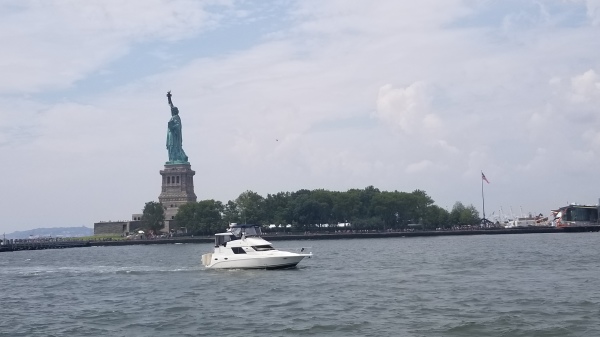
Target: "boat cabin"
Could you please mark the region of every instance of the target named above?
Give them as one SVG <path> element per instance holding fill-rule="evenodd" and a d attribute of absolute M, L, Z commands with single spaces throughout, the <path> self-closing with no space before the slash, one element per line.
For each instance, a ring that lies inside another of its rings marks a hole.
<path fill-rule="evenodd" d="M 256 225 L 242 224 L 232 224 L 226 233 L 219 233 L 215 234 L 215 247 L 223 246 L 225 247 L 227 246 L 227 242 L 247 237 L 260 237 L 262 233 L 261 232 L 260 226 Z"/>
<path fill-rule="evenodd" d="M 551 211 L 555 215 L 556 225 L 558 227 L 587 226 L 591 226 L 600 225 L 599 220 L 598 222 L 600 210 L 599 206 L 581 205 L 570 205 Z"/>
<path fill-rule="evenodd" d="M 215 234 L 215 247 L 224 246 L 226 246 L 227 242 L 238 239 L 231 233 L 219 233 Z"/>

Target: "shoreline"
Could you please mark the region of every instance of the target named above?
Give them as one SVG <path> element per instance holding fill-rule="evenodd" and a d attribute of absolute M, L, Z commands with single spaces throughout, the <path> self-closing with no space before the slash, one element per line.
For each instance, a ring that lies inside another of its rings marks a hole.
<path fill-rule="evenodd" d="M 283 234 L 277 235 L 267 234 L 261 236 L 268 241 L 314 240 L 360 239 L 371 238 L 417 237 L 452 236 L 479 235 L 497 235 L 551 233 L 595 232 L 600 231 L 600 226 L 588 226 L 584 227 L 557 228 L 553 227 L 529 228 L 507 229 L 489 229 L 467 230 L 435 231 L 392 232 L 358 233 L 339 233 L 325 234 L 321 233 L 307 234 Z M 118 246 L 148 244 L 167 244 L 200 243 L 210 243 L 214 242 L 214 237 L 189 237 L 158 239 L 138 240 L 106 241 L 91 241 L 90 246 Z"/>
<path fill-rule="evenodd" d="M 448 230 L 446 231 L 423 231 L 356 233 L 318 233 L 296 234 L 268 234 L 261 236 L 267 241 L 313 240 L 363 239 L 376 238 L 419 237 L 454 236 L 479 235 L 499 235 L 549 233 L 600 232 L 600 226 L 586 226 L 584 227 L 564 227 L 560 228 L 550 227 L 503 229 Z M 98 246 L 117 246 L 140 245 L 167 244 L 208 243 L 214 243 L 214 237 L 203 236 L 201 237 L 183 237 L 137 240 L 102 240 L 96 241 L 92 240 L 84 241 L 73 240 L 63 241 L 33 242 L 17 243 L 9 244 L 0 246 L 0 252 L 27 250 L 56 249 Z"/>

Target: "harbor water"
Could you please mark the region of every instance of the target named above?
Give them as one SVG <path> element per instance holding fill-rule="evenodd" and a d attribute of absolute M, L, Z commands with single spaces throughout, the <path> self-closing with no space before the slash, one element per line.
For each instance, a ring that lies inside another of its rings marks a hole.
<path fill-rule="evenodd" d="M 263 270 L 206 270 L 200 264 L 201 255 L 212 250 L 212 244 L 188 244 L 77 248 L 0 253 L 0 336 L 356 336 L 600 336 L 600 233 L 564 233 L 557 234 L 489 235 L 273 242 L 279 248 L 311 247 L 314 257 L 302 261 L 296 269 L 267 271 Z"/>

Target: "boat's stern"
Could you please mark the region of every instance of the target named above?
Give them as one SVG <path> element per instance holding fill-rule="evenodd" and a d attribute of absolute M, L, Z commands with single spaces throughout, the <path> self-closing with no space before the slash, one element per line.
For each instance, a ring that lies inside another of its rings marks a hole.
<path fill-rule="evenodd" d="M 211 266 L 212 260 L 212 253 L 202 254 L 202 264 L 207 268 Z"/>

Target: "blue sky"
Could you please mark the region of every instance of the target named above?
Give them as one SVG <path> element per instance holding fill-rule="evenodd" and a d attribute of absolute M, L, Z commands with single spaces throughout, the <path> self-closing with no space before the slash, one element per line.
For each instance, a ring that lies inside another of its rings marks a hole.
<path fill-rule="evenodd" d="M 497 1 L 485 0 L 359 1 L 191 1 L 15 1 L 0 2 L 0 72 L 0 174 L 5 178 L 0 181 L 0 232 L 57 226 L 91 226 L 95 221 L 127 219 L 160 194 L 160 170 L 168 157 L 164 144 L 169 111 L 165 95 L 171 89 L 183 122 L 184 148 L 196 173 L 195 183 L 198 199 L 232 200 L 247 189 L 263 194 L 318 188 L 341 191 L 373 185 L 382 190 L 424 190 L 441 206 L 450 209 L 457 200 L 481 208 L 481 170 L 492 184 L 485 185 L 487 214 L 500 209 L 548 214 L 549 210 L 570 202 L 596 204 L 600 195 L 600 181 L 596 174 L 600 158 L 600 0 Z"/>

